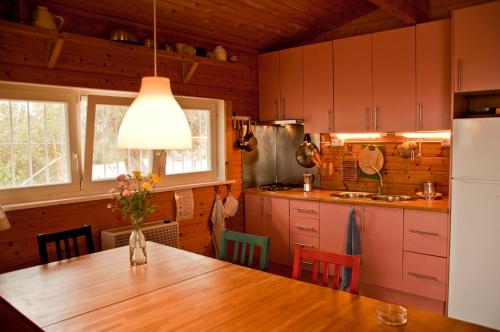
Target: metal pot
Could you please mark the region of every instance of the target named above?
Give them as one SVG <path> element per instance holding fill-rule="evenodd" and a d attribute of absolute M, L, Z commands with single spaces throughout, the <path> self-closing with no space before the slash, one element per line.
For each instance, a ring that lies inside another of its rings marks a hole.
<path fill-rule="evenodd" d="M 112 30 L 110 36 L 110 40 L 137 44 L 139 43 L 139 41 L 136 34 L 135 33 L 124 28 L 117 28 Z"/>
<path fill-rule="evenodd" d="M 296 159 L 298 163 L 302 166 L 306 168 L 310 168 L 316 166 L 321 167 L 321 160 L 318 148 L 315 144 L 311 142 L 310 136 L 309 134 L 305 134 L 303 142 L 299 146 L 296 151 Z"/>

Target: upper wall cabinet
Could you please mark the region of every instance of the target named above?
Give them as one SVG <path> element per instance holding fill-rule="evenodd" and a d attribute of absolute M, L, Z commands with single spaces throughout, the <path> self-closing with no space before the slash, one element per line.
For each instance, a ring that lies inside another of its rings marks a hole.
<path fill-rule="evenodd" d="M 354 37 L 336 40 L 333 42 L 334 56 L 334 106 L 335 132 L 365 132 L 372 131 L 372 62 L 371 35 L 363 35 Z"/>
<path fill-rule="evenodd" d="M 259 112 L 260 120 L 264 121 L 280 119 L 303 119 L 303 77 L 302 48 L 293 48 L 286 50 L 259 55 Z"/>
<path fill-rule="evenodd" d="M 415 27 L 409 27 L 376 33 L 372 34 L 373 96 L 373 114 L 372 118 L 374 131 L 386 132 L 409 131 L 415 130 Z"/>
<path fill-rule="evenodd" d="M 304 113 L 304 131 L 310 133 L 318 133 L 333 132 L 333 59 L 332 41 L 303 46 L 303 75 L 304 93 L 303 97 Z"/>
<path fill-rule="evenodd" d="M 430 131 L 443 130 L 449 130 L 451 126 L 451 100 L 450 96 L 451 86 L 451 66 L 450 62 L 451 56 L 451 24 L 450 20 L 441 20 L 428 23 L 420 24 L 416 26 L 416 99 L 417 103 L 416 108 L 416 130 Z"/>
<path fill-rule="evenodd" d="M 259 84 L 259 116 L 261 121 L 268 121 L 276 119 L 279 111 L 280 93 L 279 70 L 279 52 L 273 52 L 259 55 L 258 60 Z"/>
<path fill-rule="evenodd" d="M 500 1 L 494 2 L 472 7 L 457 10 L 453 12 L 453 70 L 454 92 L 470 92 L 494 90 L 500 90 Z"/>

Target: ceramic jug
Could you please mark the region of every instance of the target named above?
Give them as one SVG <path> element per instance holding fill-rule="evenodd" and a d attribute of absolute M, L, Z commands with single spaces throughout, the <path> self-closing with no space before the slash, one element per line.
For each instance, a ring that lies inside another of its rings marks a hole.
<path fill-rule="evenodd" d="M 33 13 L 33 25 L 52 30 L 59 30 L 62 26 L 64 22 L 63 17 L 59 16 L 53 15 L 49 12 L 48 8 L 43 6 L 38 6 L 36 10 Z M 59 22 L 59 24 L 56 24 L 56 18 Z"/>
<path fill-rule="evenodd" d="M 227 52 L 223 46 L 217 46 L 214 50 L 215 58 L 218 60 L 223 61 L 227 61 Z"/>

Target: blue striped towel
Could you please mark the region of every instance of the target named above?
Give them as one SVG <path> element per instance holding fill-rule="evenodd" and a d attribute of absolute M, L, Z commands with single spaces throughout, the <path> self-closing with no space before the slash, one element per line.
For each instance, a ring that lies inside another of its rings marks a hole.
<path fill-rule="evenodd" d="M 356 223 L 356 215 L 355 210 L 353 207 L 350 212 L 349 220 L 347 228 L 346 240 L 345 244 L 344 253 L 350 255 L 360 255 L 361 253 L 360 235 Z M 345 267 L 342 269 L 341 284 L 340 290 L 347 291 L 350 285 L 351 279 L 351 267 Z"/>

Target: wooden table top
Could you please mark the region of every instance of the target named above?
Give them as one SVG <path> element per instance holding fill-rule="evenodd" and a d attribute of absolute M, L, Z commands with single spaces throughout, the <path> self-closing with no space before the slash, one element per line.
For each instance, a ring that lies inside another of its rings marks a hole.
<path fill-rule="evenodd" d="M 397 328 L 378 325 L 376 318 L 376 307 L 383 302 L 239 266 L 148 242 L 149 253 L 148 264 L 139 270 L 128 265 L 128 247 L 111 250 L 64 262 L 12 272 L 0 276 L 0 294 L 11 304 L 45 330 L 52 331 L 130 331 L 135 330 L 160 331 L 238 331 L 320 331 L 489 331 L 485 328 L 438 315 L 408 308 L 408 324 Z"/>
<path fill-rule="evenodd" d="M 147 266 L 131 267 L 129 263 L 129 250 L 127 246 L 70 259 L 11 272 L 0 275 L 0 296 L 21 312 L 34 323 L 42 327 L 138 296 L 229 265 L 224 262 L 170 247 L 147 241 L 148 262 Z"/>
<path fill-rule="evenodd" d="M 253 188 L 244 190 L 245 193 L 261 195 L 273 197 L 294 199 L 303 200 L 319 201 L 333 203 L 344 204 L 361 205 L 407 209 L 447 213 L 449 212 L 449 201 L 447 197 L 437 200 L 428 201 L 424 199 L 420 199 L 408 201 L 394 202 L 377 201 L 367 198 L 354 198 L 350 199 L 331 196 L 332 193 L 341 192 L 337 190 L 319 189 L 315 189 L 310 192 L 305 192 L 301 189 L 294 189 L 279 191 L 264 191 Z"/>
<path fill-rule="evenodd" d="M 378 325 L 376 318 L 376 307 L 383 302 L 351 294 L 235 265 L 229 266 L 152 292 L 46 327 L 47 331 L 122 331 L 126 330 L 163 331 L 181 330 L 188 331 L 381 331 L 481 331 L 483 328 L 435 314 L 409 308 L 409 317 L 407 325 L 397 328 Z"/>

